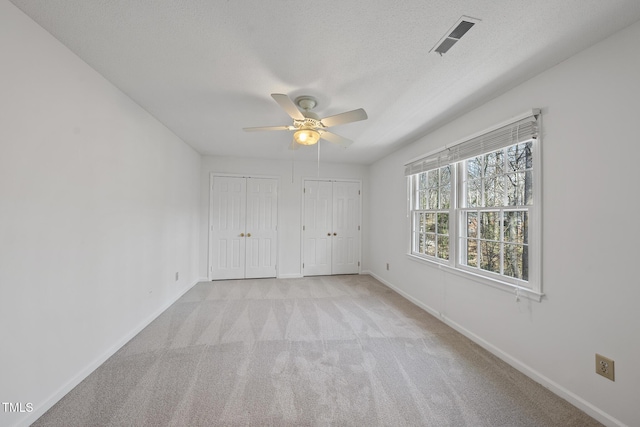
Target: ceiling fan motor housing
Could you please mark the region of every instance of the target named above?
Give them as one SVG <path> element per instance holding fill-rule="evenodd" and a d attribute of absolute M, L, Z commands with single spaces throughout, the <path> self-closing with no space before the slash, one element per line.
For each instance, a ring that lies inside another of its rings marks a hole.
<path fill-rule="evenodd" d="M 317 101 L 314 97 L 305 95 L 304 96 L 300 96 L 295 99 L 295 104 L 306 112 L 316 107 L 317 105 Z"/>

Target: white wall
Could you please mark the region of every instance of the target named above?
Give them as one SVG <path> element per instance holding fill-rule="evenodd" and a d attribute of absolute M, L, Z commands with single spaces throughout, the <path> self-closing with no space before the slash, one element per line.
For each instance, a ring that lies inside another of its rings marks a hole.
<path fill-rule="evenodd" d="M 640 283 L 636 269 L 640 252 L 638 169 L 640 142 L 637 127 L 640 95 L 640 59 L 637 43 L 640 38 L 640 22 L 624 30 L 372 165 L 370 172 L 370 190 L 371 232 L 365 267 L 378 277 L 390 284 L 569 400 L 607 424 L 640 425 L 638 398 L 640 394 Z M 482 285 L 407 258 L 408 227 L 406 209 L 406 184 L 402 166 L 407 160 L 465 137 L 534 107 L 543 108 L 543 284 L 546 297 L 542 302 L 516 301 L 513 294 Z M 613 383 L 594 373 L 596 352 L 615 359 L 617 380 Z M 385 270 L 385 262 L 392 264 L 389 272 Z"/>
<path fill-rule="evenodd" d="M 640 156 L 640 143 L 634 123 L 640 91 L 640 59 L 635 44 L 640 38 L 640 23 L 632 26 L 369 167 L 321 163 L 321 177 L 363 180 L 363 255 L 364 267 L 543 383 L 608 424 L 640 425 L 637 397 L 640 393 L 640 327 L 638 278 L 631 269 L 638 257 L 636 163 Z M 0 359 L 0 402 L 33 402 L 35 411 L 29 414 L 0 414 L 0 425 L 31 422 L 138 330 L 206 273 L 209 172 L 280 177 L 280 276 L 300 276 L 301 178 L 316 176 L 316 163 L 298 163 L 291 183 L 291 162 L 210 157 L 200 156 L 5 0 L 0 0 L 0 263 L 0 324 L 2 328 Z M 543 222 L 544 301 L 516 303 L 512 295 L 407 259 L 404 161 L 483 129 L 532 107 L 543 107 Z M 593 373 L 596 351 L 616 360 L 616 382 L 611 382 Z"/>
<path fill-rule="evenodd" d="M 0 324 L 2 328 L 0 360 L 0 402 L 33 403 L 33 413 L 6 413 L 0 407 L 0 425 L 28 424 L 45 410 L 170 303 L 198 280 L 200 177 L 200 156 L 6 0 L 0 0 L 0 293 Z"/>
<path fill-rule="evenodd" d="M 301 249 L 302 179 L 307 178 L 328 178 L 357 180 L 362 182 L 363 204 L 366 203 L 368 167 L 360 165 L 334 164 L 320 161 L 319 176 L 317 162 L 290 161 L 259 159 L 203 156 L 201 180 L 201 206 L 200 275 L 207 277 L 208 259 L 209 202 L 210 198 L 209 181 L 211 173 L 234 174 L 246 176 L 266 176 L 279 178 L 278 211 L 278 278 L 301 277 Z M 366 234 L 367 220 L 366 211 L 363 210 L 363 233 Z M 367 241 L 363 238 L 363 245 Z"/>

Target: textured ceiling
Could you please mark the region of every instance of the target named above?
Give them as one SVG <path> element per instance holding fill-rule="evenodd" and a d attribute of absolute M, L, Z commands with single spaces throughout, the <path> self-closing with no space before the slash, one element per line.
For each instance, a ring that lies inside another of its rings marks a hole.
<path fill-rule="evenodd" d="M 292 122 L 269 94 L 315 95 L 320 103 L 314 111 L 322 117 L 362 107 L 368 112 L 369 120 L 332 127 L 333 132 L 355 141 L 347 150 L 323 141 L 320 154 L 324 161 L 368 164 L 626 26 L 640 19 L 639 0 L 472 0 L 334 0 L 316 1 L 294 0 L 249 1 L 206 0 L 11 0 L 14 4 L 203 155 L 291 158 L 289 132 L 245 133 L 241 128 L 253 126 L 288 125 Z M 463 14 L 481 20 L 444 56 L 429 52 Z M 318 153 L 313 146 L 294 151 L 297 159 L 315 159 Z"/>

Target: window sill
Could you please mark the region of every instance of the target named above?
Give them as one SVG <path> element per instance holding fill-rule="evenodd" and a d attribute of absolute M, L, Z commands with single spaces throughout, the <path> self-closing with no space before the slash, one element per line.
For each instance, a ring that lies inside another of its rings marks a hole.
<path fill-rule="evenodd" d="M 406 255 L 410 260 L 436 268 L 440 269 L 447 272 L 500 290 L 514 294 L 516 298 L 523 297 L 536 302 L 541 302 L 544 293 L 540 293 L 531 289 L 500 281 L 489 278 L 463 270 L 441 263 L 407 253 Z"/>

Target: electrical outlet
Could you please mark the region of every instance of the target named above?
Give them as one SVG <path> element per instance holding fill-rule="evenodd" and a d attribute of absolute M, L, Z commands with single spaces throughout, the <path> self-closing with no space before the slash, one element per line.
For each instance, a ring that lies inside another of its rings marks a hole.
<path fill-rule="evenodd" d="M 614 370 L 614 362 L 613 360 L 598 354 L 595 355 L 596 363 L 596 373 L 612 381 L 615 381 Z"/>
<path fill-rule="evenodd" d="M 389 270 L 390 268 L 390 267 L 389 263 L 386 263 L 386 270 Z"/>
<path fill-rule="evenodd" d="M 179 272 L 176 272 L 175 275 L 175 281 L 178 281 L 179 279 Z"/>

